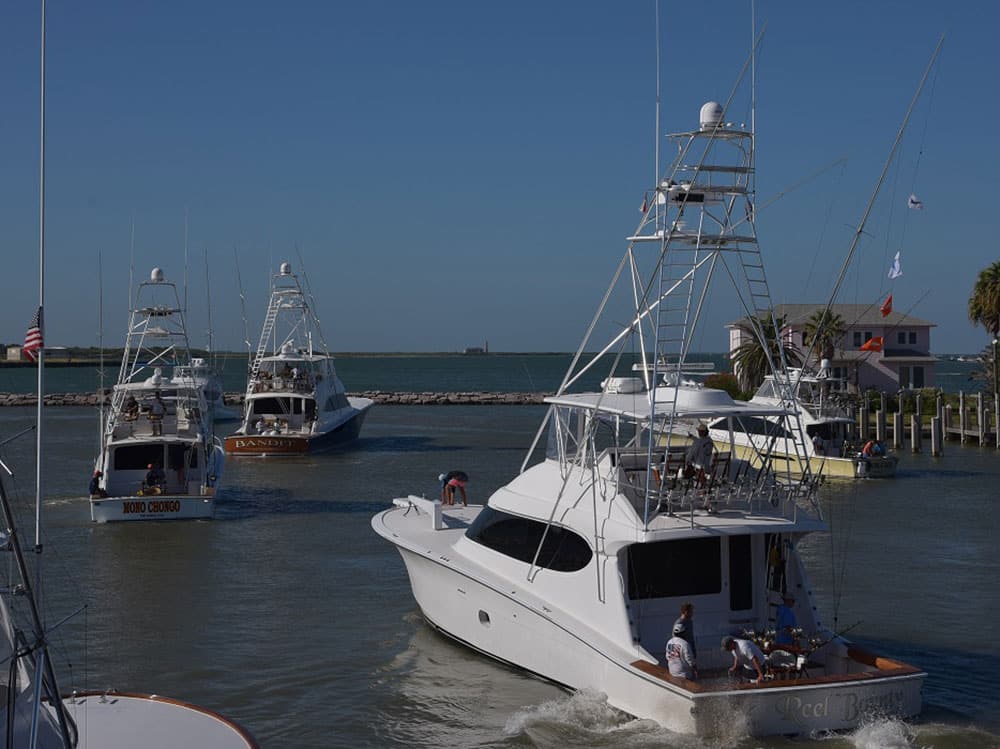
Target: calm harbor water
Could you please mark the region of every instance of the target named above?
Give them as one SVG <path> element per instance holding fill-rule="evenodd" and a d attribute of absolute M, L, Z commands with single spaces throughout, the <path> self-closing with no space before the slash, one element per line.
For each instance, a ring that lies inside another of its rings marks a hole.
<path fill-rule="evenodd" d="M 880 720 L 850 735 L 814 740 L 752 739 L 738 734 L 704 743 L 619 714 L 594 694 L 572 694 L 474 654 L 431 631 L 418 615 L 398 553 L 370 531 L 371 516 L 405 493 L 437 493 L 437 473 L 458 467 L 471 473 L 471 501 L 479 502 L 516 473 L 545 408 L 533 406 L 376 406 L 356 446 L 313 458 L 228 460 L 215 522 L 94 526 L 82 497 L 96 451 L 96 412 L 86 408 L 48 408 L 46 419 L 43 592 L 47 620 L 54 624 L 86 604 L 86 609 L 55 630 L 53 639 L 62 687 L 150 691 L 189 700 L 224 713 L 247 726 L 264 747 L 785 747 L 1000 747 L 1000 620 L 997 503 L 1000 457 L 994 450 L 948 444 L 942 458 L 904 453 L 896 480 L 826 484 L 822 499 L 834 533 L 812 538 L 805 552 L 824 618 L 859 640 L 928 669 L 924 715 L 909 723 Z M 23 533 L 33 539 L 33 438 L 29 435 L 4 446 L 2 456 L 14 469 Z M 0 435 L 9 436 L 33 421 L 34 409 L 0 408 Z M 461 388 L 439 384 L 425 389 L 487 389 L 468 379 Z"/>

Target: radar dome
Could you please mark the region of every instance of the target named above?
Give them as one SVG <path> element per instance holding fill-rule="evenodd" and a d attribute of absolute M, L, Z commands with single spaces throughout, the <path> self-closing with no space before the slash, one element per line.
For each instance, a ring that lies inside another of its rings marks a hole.
<path fill-rule="evenodd" d="M 164 280 L 164 274 L 161 268 L 155 266 L 150 273 L 150 278 L 151 282 L 156 283 L 162 283 Z"/>
<path fill-rule="evenodd" d="M 280 275 L 291 275 L 291 265 L 287 262 L 283 262 L 280 266 Z"/>
<path fill-rule="evenodd" d="M 706 130 L 722 124 L 723 118 L 723 107 L 717 102 L 713 101 L 709 101 L 702 106 L 700 110 L 700 125 L 702 130 Z"/>

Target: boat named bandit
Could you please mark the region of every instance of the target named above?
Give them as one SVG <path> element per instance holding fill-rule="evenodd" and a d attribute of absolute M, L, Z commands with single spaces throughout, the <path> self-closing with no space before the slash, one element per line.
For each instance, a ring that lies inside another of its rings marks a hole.
<path fill-rule="evenodd" d="M 314 314 L 298 279 L 292 272 L 290 263 L 282 263 L 279 272 L 272 279 L 270 300 L 256 353 L 250 364 L 242 425 L 224 441 L 227 452 L 236 455 L 292 455 L 317 451 L 350 441 L 358 436 L 366 414 L 373 403 L 371 399 L 348 396 L 338 376 Z"/>

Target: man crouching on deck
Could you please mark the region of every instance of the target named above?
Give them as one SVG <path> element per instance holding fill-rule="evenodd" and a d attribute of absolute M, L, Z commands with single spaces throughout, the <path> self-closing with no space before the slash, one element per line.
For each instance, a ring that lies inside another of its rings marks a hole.
<path fill-rule="evenodd" d="M 729 669 L 730 676 L 737 678 L 745 677 L 752 679 L 755 684 L 763 683 L 764 677 L 763 665 L 764 661 L 764 655 L 758 646 L 750 640 L 741 639 L 727 636 L 722 639 L 722 649 L 733 653 L 733 664 Z M 756 671 L 756 679 L 752 678 Z"/>

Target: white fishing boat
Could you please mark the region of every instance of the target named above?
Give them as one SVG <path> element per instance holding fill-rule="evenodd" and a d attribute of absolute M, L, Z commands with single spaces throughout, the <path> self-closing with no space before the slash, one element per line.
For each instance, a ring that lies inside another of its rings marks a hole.
<path fill-rule="evenodd" d="M 100 455 L 96 461 L 90 495 L 91 515 L 95 522 L 196 519 L 211 518 L 214 514 L 214 497 L 224 462 L 224 453 L 214 434 L 202 384 L 191 376 L 191 359 L 184 316 L 175 284 L 166 280 L 160 268 L 153 268 L 149 280 L 138 284 L 130 315 L 119 378 L 112 391 L 110 409 L 104 428 Z"/>
<path fill-rule="evenodd" d="M 798 368 L 789 368 L 787 377 L 791 399 L 784 397 L 781 383 L 768 374 L 749 402 L 772 407 L 786 407 L 796 412 L 798 423 L 787 421 L 784 417 L 775 416 L 764 419 L 738 419 L 732 424 L 721 418 L 709 423 L 710 433 L 721 449 L 726 449 L 730 439 L 730 426 L 734 456 L 758 467 L 766 460 L 773 462 L 777 472 L 793 476 L 814 475 L 843 478 L 888 478 L 895 475 L 898 458 L 895 454 L 864 454 L 863 445 L 853 438 L 855 422 L 827 367 L 821 366 L 819 372 L 814 374 Z"/>
<path fill-rule="evenodd" d="M 270 298 L 258 346 L 250 365 L 241 426 L 225 440 L 226 452 L 237 455 L 292 455 L 319 451 L 354 440 L 359 435 L 365 416 L 374 402 L 366 398 L 348 396 L 335 368 L 310 302 L 291 266 L 286 261 L 272 278 Z"/>
<path fill-rule="evenodd" d="M 418 607 L 430 625 L 477 651 L 572 689 L 602 692 L 610 705 L 680 732 L 702 735 L 732 734 L 736 723 L 753 735 L 796 734 L 855 728 L 873 714 L 911 716 L 920 711 L 923 670 L 858 647 L 824 624 L 799 549 L 804 537 L 827 529 L 817 501 L 818 481 L 792 479 L 766 460 L 760 468 L 733 458 L 734 438 L 730 427 L 726 448 L 700 462 L 690 454 L 688 433 L 696 423 L 781 418 L 801 429 L 781 346 L 769 363 L 784 396 L 779 406 L 737 401 L 724 392 L 687 383 L 681 375 L 697 328 L 700 307 L 714 281 L 731 282 L 729 297 L 757 320 L 774 312 L 756 236 L 753 129 L 729 122 L 725 107 L 711 101 L 702 108 L 699 128 L 671 135 L 678 156 L 644 199 L 642 218 L 558 393 L 545 399 L 550 409 L 517 477 L 491 495 L 486 505 L 442 507 L 439 501 L 413 495 L 399 498 L 372 519 L 373 530 L 400 551 Z M 688 601 L 696 607 L 693 634 L 697 650 L 698 680 L 671 675 L 663 652 L 681 605 Z M 765 656 L 763 681 L 730 678 L 733 655 L 719 646 L 731 636 L 756 642 Z M 791 645 L 773 646 L 779 602 L 792 592 L 797 625 Z M 574 392 L 583 375 L 601 366 L 607 377 L 601 392 Z M 622 355 L 641 353 L 640 377 L 619 377 Z"/>
<path fill-rule="evenodd" d="M 214 423 L 238 421 L 242 418 L 242 409 L 226 403 L 222 380 L 218 367 L 214 366 L 201 357 L 193 357 L 189 365 L 180 365 L 174 369 L 174 379 L 190 378 L 203 392 L 209 414 Z"/>

